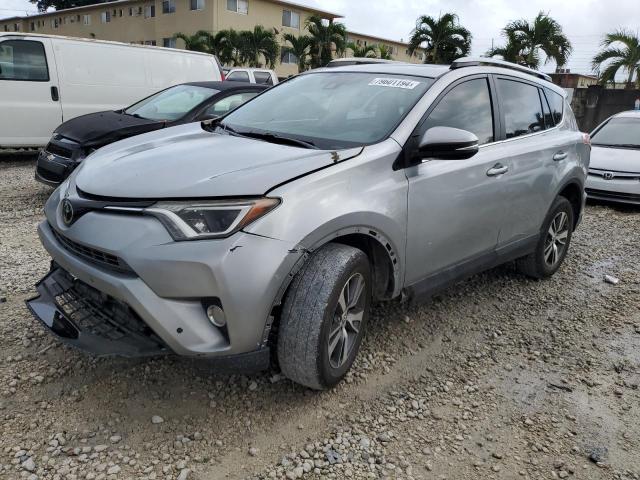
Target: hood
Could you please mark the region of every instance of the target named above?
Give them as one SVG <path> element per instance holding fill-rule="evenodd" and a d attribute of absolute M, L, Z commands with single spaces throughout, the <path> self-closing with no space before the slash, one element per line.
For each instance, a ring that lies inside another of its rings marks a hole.
<path fill-rule="evenodd" d="M 640 150 L 627 148 L 615 148 L 592 146 L 590 168 L 621 172 L 640 173 Z"/>
<path fill-rule="evenodd" d="M 63 123 L 56 129 L 55 133 L 79 143 L 84 147 L 93 147 L 105 145 L 121 139 L 163 128 L 166 122 L 139 118 L 112 111 L 106 111 L 76 117 Z"/>
<path fill-rule="evenodd" d="M 264 141 L 204 131 L 199 122 L 165 129 L 117 142 L 102 148 L 88 157 L 74 173 L 75 183 L 80 190 L 90 194 L 108 197 L 153 199 L 166 198 L 192 198 L 244 196 L 262 195 L 275 186 L 313 171 L 358 155 L 362 151 L 362 147 L 339 151 L 323 151 L 269 143 Z"/>

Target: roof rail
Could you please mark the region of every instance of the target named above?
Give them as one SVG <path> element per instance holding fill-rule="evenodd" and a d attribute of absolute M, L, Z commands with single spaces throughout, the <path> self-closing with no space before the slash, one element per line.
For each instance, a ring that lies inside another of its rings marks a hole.
<path fill-rule="evenodd" d="M 547 74 L 535 70 L 524 66 L 502 60 L 486 57 L 464 57 L 456 60 L 451 64 L 450 69 L 456 69 L 464 67 L 477 66 L 492 66 L 515 70 L 524 73 L 526 73 L 551 82 L 552 78 Z"/>

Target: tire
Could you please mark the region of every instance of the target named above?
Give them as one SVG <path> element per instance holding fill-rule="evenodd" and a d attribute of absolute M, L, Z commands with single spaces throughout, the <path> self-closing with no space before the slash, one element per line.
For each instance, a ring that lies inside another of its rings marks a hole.
<path fill-rule="evenodd" d="M 295 382 L 316 390 L 328 389 L 341 381 L 352 365 L 363 337 L 368 319 L 371 299 L 371 272 L 368 258 L 360 249 L 336 243 L 329 243 L 318 250 L 312 255 L 294 279 L 286 297 L 281 314 L 277 345 L 277 357 L 283 374 Z M 345 290 L 350 291 L 356 299 L 352 308 L 344 308 L 343 304 L 349 304 L 349 297 L 344 301 L 340 301 Z M 361 284 L 361 295 L 355 295 Z"/>
<path fill-rule="evenodd" d="M 574 212 L 571 204 L 565 197 L 559 196 L 555 200 L 545 219 L 541 229 L 540 236 L 534 252 L 517 260 L 516 264 L 519 271 L 527 276 L 537 279 L 549 278 L 561 267 L 569 248 L 572 236 L 574 224 Z M 553 239 L 556 251 L 550 243 Z M 557 229 L 555 237 L 551 231 Z M 559 229 L 561 221 L 563 226 Z"/>

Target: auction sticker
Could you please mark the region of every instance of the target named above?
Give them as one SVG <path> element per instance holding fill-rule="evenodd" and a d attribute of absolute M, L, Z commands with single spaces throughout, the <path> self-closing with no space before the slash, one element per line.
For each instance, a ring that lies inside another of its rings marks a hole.
<path fill-rule="evenodd" d="M 403 79 L 385 78 L 375 78 L 367 85 L 372 86 L 379 86 L 395 88 L 409 89 L 413 89 L 421 83 L 419 81 L 415 81 Z"/>

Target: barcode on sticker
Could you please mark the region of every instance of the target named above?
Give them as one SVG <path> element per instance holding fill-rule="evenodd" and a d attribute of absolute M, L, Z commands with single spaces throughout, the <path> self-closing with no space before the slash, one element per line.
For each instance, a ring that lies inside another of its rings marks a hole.
<path fill-rule="evenodd" d="M 380 86 L 396 88 L 410 89 L 414 89 L 421 82 L 403 79 L 383 78 L 375 78 L 367 85 L 374 86 Z"/>

